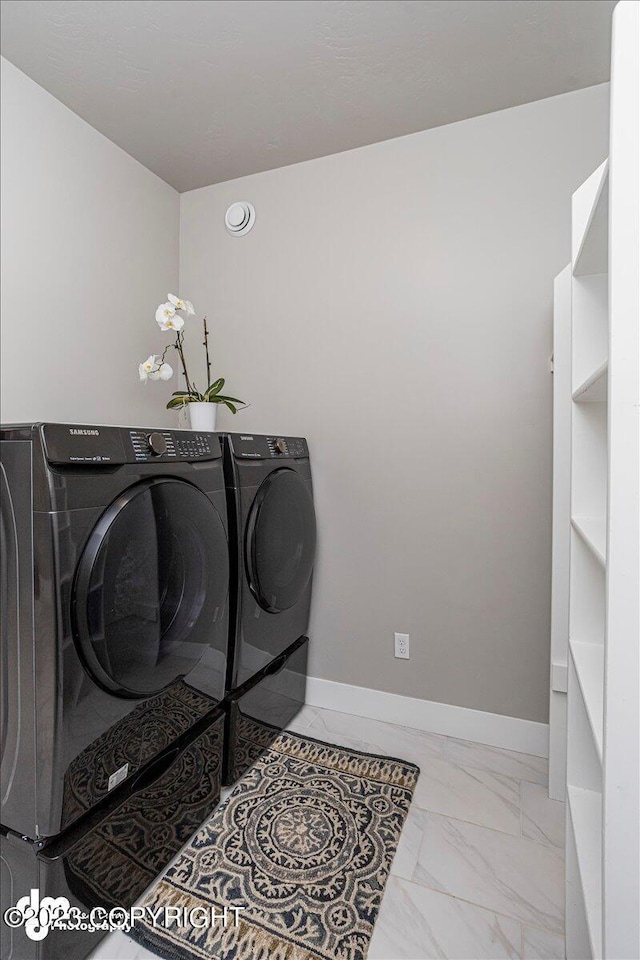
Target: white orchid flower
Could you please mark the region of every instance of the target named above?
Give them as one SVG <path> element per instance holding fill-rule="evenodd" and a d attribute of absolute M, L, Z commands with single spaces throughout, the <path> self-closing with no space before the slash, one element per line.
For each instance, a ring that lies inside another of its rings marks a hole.
<path fill-rule="evenodd" d="M 183 310 L 189 315 L 195 315 L 195 311 L 191 302 L 177 297 L 171 294 L 168 294 L 168 301 L 174 306 L 175 310 Z"/>
<path fill-rule="evenodd" d="M 155 317 L 157 322 L 161 323 L 174 316 L 176 311 L 175 306 L 169 302 L 158 305 Z"/>
<path fill-rule="evenodd" d="M 173 369 L 168 363 L 164 362 L 160 365 L 158 373 L 160 380 L 164 381 L 168 381 L 173 375 Z"/>
<path fill-rule="evenodd" d="M 176 310 L 172 303 L 160 304 L 156 312 L 156 319 L 162 331 L 173 330 L 179 332 L 184 325 L 184 319 L 176 315 Z"/>
<path fill-rule="evenodd" d="M 157 380 L 161 378 L 160 373 L 160 368 L 157 362 L 157 357 L 154 355 L 150 355 L 143 363 L 139 364 L 139 373 L 140 381 L 145 383 L 149 380 Z"/>
<path fill-rule="evenodd" d="M 170 330 L 174 330 L 178 333 L 184 326 L 184 319 L 176 315 L 168 319 L 159 325 L 162 331 Z"/>

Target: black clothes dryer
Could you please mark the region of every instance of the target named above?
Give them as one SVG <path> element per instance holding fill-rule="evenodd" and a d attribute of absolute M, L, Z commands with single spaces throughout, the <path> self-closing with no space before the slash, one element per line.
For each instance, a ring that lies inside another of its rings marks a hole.
<path fill-rule="evenodd" d="M 39 424 L 3 427 L 0 433 L 2 572 L 1 694 L 2 730 L 0 774 L 2 786 L 1 824 L 4 830 L 35 842 L 61 834 L 127 782 L 218 706 L 224 694 L 228 624 L 229 565 L 224 477 L 219 439 L 215 434 L 102 426 Z"/>
<path fill-rule="evenodd" d="M 231 594 L 230 638 L 226 688 L 229 718 L 224 782 L 233 782 L 246 766 L 233 756 L 238 746 L 238 716 L 264 726 L 264 747 L 293 716 L 304 701 L 309 616 L 316 542 L 316 524 L 308 446 L 305 438 L 228 434 L 223 436 L 230 530 Z M 292 685 L 287 679 L 292 671 L 296 678 Z M 250 756 L 251 750 L 242 748 L 242 756 Z M 288 660 L 296 652 L 295 661 Z"/>

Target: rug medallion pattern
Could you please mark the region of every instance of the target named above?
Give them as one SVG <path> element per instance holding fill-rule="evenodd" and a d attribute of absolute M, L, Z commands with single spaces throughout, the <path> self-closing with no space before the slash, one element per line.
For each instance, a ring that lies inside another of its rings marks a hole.
<path fill-rule="evenodd" d="M 134 937 L 164 957 L 233 960 L 361 960 L 365 957 L 394 855 L 419 772 L 415 765 L 393 759 L 369 755 L 283 732 L 241 780 L 229 798 L 201 828 L 166 875 L 157 882 L 143 902 L 154 910 L 164 906 L 222 908 L 243 907 L 238 926 L 220 924 L 199 929 L 170 925 L 155 929 L 143 923 L 135 928 Z"/>

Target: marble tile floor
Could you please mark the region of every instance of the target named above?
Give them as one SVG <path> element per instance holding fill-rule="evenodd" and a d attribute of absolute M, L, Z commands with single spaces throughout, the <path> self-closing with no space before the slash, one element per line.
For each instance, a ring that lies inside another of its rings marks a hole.
<path fill-rule="evenodd" d="M 291 729 L 319 739 L 365 751 L 397 757 L 418 763 L 422 771 L 394 861 L 368 955 L 369 960 L 562 960 L 564 956 L 564 804 L 547 798 L 547 762 L 543 759 L 306 705 L 291 725 Z M 151 960 L 151 953 L 120 932 L 107 937 L 92 954 L 92 960 Z"/>

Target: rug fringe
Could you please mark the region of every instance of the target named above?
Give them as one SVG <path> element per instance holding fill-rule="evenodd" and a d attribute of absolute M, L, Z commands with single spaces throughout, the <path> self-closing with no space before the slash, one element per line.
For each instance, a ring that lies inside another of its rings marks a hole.
<path fill-rule="evenodd" d="M 207 932 L 205 942 L 189 943 L 189 936 L 182 939 L 183 948 L 192 947 L 223 960 L 231 957 L 235 960 L 318 960 L 322 955 L 281 939 L 277 935 L 268 932 L 241 918 L 237 926 L 217 927 L 210 928 Z M 157 941 L 166 941 L 165 946 L 170 947 L 173 943 L 173 938 L 161 927 L 151 927 L 144 921 L 136 924 L 138 931 L 145 931 Z"/>

